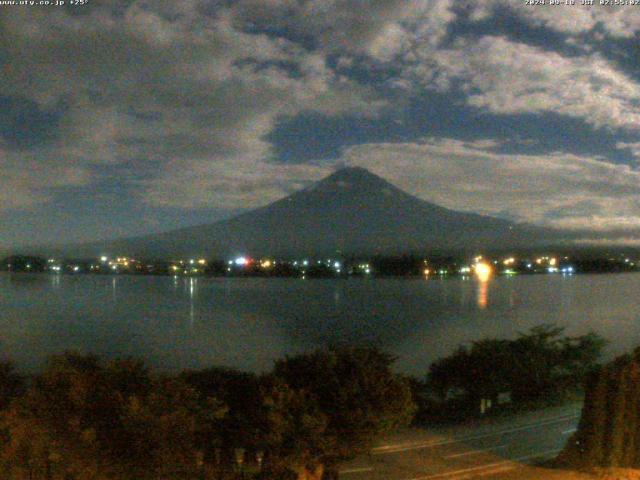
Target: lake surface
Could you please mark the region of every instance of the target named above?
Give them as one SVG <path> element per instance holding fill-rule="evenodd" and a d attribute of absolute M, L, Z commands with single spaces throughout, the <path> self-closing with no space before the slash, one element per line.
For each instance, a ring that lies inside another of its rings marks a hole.
<path fill-rule="evenodd" d="M 483 283 L 473 278 L 426 279 L 362 279 L 321 280 L 237 278 L 182 278 L 139 276 L 75 276 L 0 274 L 0 354 L 12 358 L 23 371 L 40 368 L 48 355 L 73 350 L 111 356 L 131 355 L 145 359 L 151 366 L 165 370 L 223 365 L 260 372 L 270 369 L 275 358 L 328 345 L 377 345 L 398 356 L 397 371 L 423 376 L 432 361 L 453 351 L 459 344 L 487 337 L 512 337 L 538 324 L 551 323 L 566 327 L 568 334 L 583 334 L 593 329 L 609 340 L 608 355 L 617 354 L 640 345 L 640 274 L 584 275 L 569 276 L 551 275 L 497 277 Z"/>

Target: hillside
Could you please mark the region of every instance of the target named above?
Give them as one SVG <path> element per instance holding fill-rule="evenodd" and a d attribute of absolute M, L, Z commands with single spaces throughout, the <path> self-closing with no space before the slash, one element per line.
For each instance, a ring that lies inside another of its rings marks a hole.
<path fill-rule="evenodd" d="M 362 168 L 344 168 L 311 186 L 266 206 L 223 221 L 147 236 L 63 247 L 56 250 L 92 256 L 104 253 L 152 256 L 181 255 L 232 255 L 237 254 L 291 256 L 360 253 L 399 253 L 430 250 L 466 250 L 516 247 L 520 245 L 530 246 L 552 240 L 558 235 L 551 230 L 517 224 L 497 218 L 455 211 L 424 201 L 406 193 L 383 179 Z"/>

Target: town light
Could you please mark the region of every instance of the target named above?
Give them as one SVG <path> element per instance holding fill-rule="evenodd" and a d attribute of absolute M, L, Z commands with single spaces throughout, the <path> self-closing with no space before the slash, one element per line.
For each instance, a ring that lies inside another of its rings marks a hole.
<path fill-rule="evenodd" d="M 484 282 L 488 281 L 492 273 L 493 269 L 488 263 L 480 262 L 475 264 L 474 269 L 476 275 L 480 281 Z"/>
<path fill-rule="evenodd" d="M 248 264 L 249 262 L 249 260 L 245 257 L 239 257 L 235 259 L 235 264 L 239 266 L 244 266 Z"/>

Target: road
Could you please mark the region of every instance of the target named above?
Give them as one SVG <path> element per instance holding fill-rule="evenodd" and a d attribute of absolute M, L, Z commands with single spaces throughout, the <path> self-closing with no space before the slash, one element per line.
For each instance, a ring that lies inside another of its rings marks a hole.
<path fill-rule="evenodd" d="M 386 438 L 367 455 L 341 467 L 340 478 L 350 480 L 370 479 L 375 480 L 451 480 L 476 477 L 490 477 L 509 471 L 516 470 L 524 465 L 555 456 L 563 447 L 570 436 L 575 430 L 579 420 L 581 404 L 568 405 L 500 420 L 478 422 L 472 425 L 438 430 L 408 430 Z"/>

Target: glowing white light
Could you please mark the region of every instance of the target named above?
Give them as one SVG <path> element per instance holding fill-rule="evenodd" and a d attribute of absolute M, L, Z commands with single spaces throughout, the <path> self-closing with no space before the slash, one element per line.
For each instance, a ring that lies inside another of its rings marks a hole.
<path fill-rule="evenodd" d="M 78 266 L 74 266 L 73 269 L 74 272 L 78 272 L 80 269 L 80 267 Z"/>
<path fill-rule="evenodd" d="M 308 266 L 309 263 L 308 260 L 304 260 L 303 263 L 304 266 Z"/>
<path fill-rule="evenodd" d="M 338 269 L 342 266 L 341 265 L 340 262 L 335 262 L 334 265 L 335 268 Z"/>
<path fill-rule="evenodd" d="M 249 262 L 247 258 L 245 257 L 239 257 L 235 259 L 235 264 L 241 266 L 247 265 Z"/>
<path fill-rule="evenodd" d="M 100 258 L 101 262 L 106 262 L 108 261 L 108 257 L 106 256 L 101 256 Z"/>

